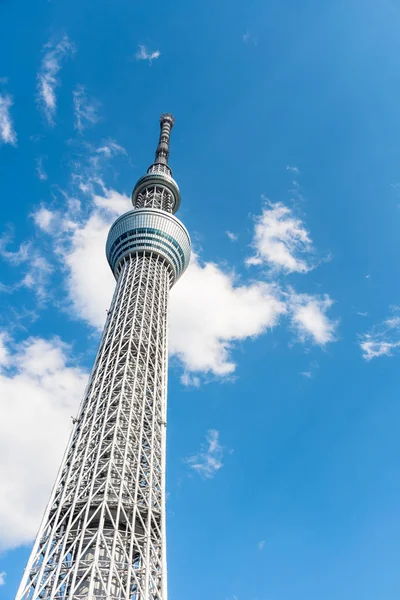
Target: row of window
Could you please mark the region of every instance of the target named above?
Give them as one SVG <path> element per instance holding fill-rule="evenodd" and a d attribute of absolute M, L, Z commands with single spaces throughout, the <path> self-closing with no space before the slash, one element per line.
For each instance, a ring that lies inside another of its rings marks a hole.
<path fill-rule="evenodd" d="M 117 245 L 123 240 L 131 238 L 141 234 L 146 235 L 151 234 L 167 240 L 176 248 L 181 258 L 183 263 L 185 262 L 185 256 L 183 251 L 180 245 L 176 240 L 176 239 L 168 234 L 163 232 L 158 229 L 147 227 L 143 228 L 139 227 L 128 231 L 119 236 L 113 243 L 108 251 L 108 255 L 110 256 L 110 261 L 113 262 L 112 254 Z"/>
<path fill-rule="evenodd" d="M 150 210 L 148 211 L 132 211 L 124 215 L 117 220 L 112 227 L 107 244 L 107 252 L 109 252 L 108 246 L 111 240 L 127 232 L 127 230 L 140 229 L 152 231 L 161 231 L 167 235 L 171 234 L 171 239 L 175 239 L 182 240 L 182 247 L 186 254 L 190 249 L 190 243 L 187 232 L 181 223 L 173 217 L 167 214 L 158 214 Z"/>
<path fill-rule="evenodd" d="M 162 246 L 154 242 L 150 243 L 138 240 L 136 242 L 132 241 L 136 238 L 131 239 L 133 240 L 129 240 L 119 247 L 116 250 L 113 257 L 110 262 L 113 266 L 115 262 L 119 255 L 122 256 L 126 250 L 138 250 L 144 248 L 156 249 L 160 250 L 162 254 L 166 254 L 169 258 L 174 266 L 176 275 L 179 275 L 182 271 L 182 266 L 178 264 L 175 256 L 164 246 Z"/>

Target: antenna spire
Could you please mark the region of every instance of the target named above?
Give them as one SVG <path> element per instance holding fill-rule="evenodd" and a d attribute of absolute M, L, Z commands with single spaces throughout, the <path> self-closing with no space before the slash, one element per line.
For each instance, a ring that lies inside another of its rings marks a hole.
<path fill-rule="evenodd" d="M 172 176 L 172 171 L 168 163 L 170 138 L 171 130 L 174 124 L 174 117 L 169 113 L 163 113 L 160 118 L 160 135 L 154 161 L 148 168 L 146 174 L 139 179 L 136 184 L 132 193 L 132 202 L 135 209 L 150 207 L 175 213 L 179 207 L 180 203 L 180 193 L 179 188 Z"/>
<path fill-rule="evenodd" d="M 170 136 L 171 130 L 174 124 L 174 118 L 172 114 L 168 113 L 163 113 L 160 118 L 160 134 L 159 141 L 156 152 L 155 160 L 154 164 L 159 164 L 168 165 L 169 150 L 169 146 Z"/>

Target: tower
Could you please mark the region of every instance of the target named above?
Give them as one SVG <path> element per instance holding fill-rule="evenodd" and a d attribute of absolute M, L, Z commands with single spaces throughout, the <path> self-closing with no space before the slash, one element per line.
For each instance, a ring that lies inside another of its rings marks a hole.
<path fill-rule="evenodd" d="M 77 419 L 16 598 L 22 600 L 167 600 L 166 569 L 165 490 L 168 303 L 169 290 L 187 267 L 190 256 L 190 239 L 187 230 L 174 215 L 180 204 L 180 193 L 168 164 L 170 131 L 175 121 L 171 114 L 163 114 L 160 119 L 161 132 L 154 162 L 137 182 L 132 194 L 133 209 L 119 217 L 111 227 L 106 244 L 107 259 L 116 279 L 116 287 L 93 368 Z"/>

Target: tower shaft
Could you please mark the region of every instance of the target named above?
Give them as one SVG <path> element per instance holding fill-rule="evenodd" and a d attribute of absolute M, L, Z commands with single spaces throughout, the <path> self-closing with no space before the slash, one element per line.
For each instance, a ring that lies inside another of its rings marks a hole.
<path fill-rule="evenodd" d="M 165 478 L 168 298 L 170 287 L 188 264 L 191 242 L 184 227 L 171 213 L 173 206 L 178 204 L 177 187 L 169 172 L 164 180 L 160 178 L 155 186 L 153 173 L 140 185 L 140 193 L 158 203 L 160 193 L 171 195 L 166 206 L 171 210 L 138 207 L 119 218 L 112 226 L 107 243 L 107 257 L 117 279 L 117 284 L 92 372 L 64 458 L 17 596 L 19 600 L 166 600 Z"/>
<path fill-rule="evenodd" d="M 92 374 L 70 444 L 63 463 L 48 510 L 47 518 L 40 532 L 35 559 L 29 569 L 35 574 L 28 585 L 32 593 L 22 598 L 119 599 L 147 599 L 166 598 L 165 581 L 165 543 L 164 502 L 167 348 L 167 306 L 171 275 L 170 270 L 158 254 L 126 257 L 121 265 L 117 286 Z"/>

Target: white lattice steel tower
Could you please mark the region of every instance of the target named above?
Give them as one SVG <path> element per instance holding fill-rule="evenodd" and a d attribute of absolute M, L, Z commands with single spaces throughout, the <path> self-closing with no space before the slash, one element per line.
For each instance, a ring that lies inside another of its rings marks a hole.
<path fill-rule="evenodd" d="M 187 230 L 174 215 L 180 204 L 180 192 L 168 165 L 170 131 L 174 122 L 172 115 L 161 115 L 161 131 L 155 161 L 137 183 L 132 194 L 133 209 L 120 217 L 111 227 L 106 246 L 107 259 L 117 281 L 116 288 L 91 376 L 55 485 L 17 595 L 17 600 L 166 600 L 165 477 L 167 362 L 167 322 L 169 290 L 188 265 L 190 254 L 190 240 Z"/>

